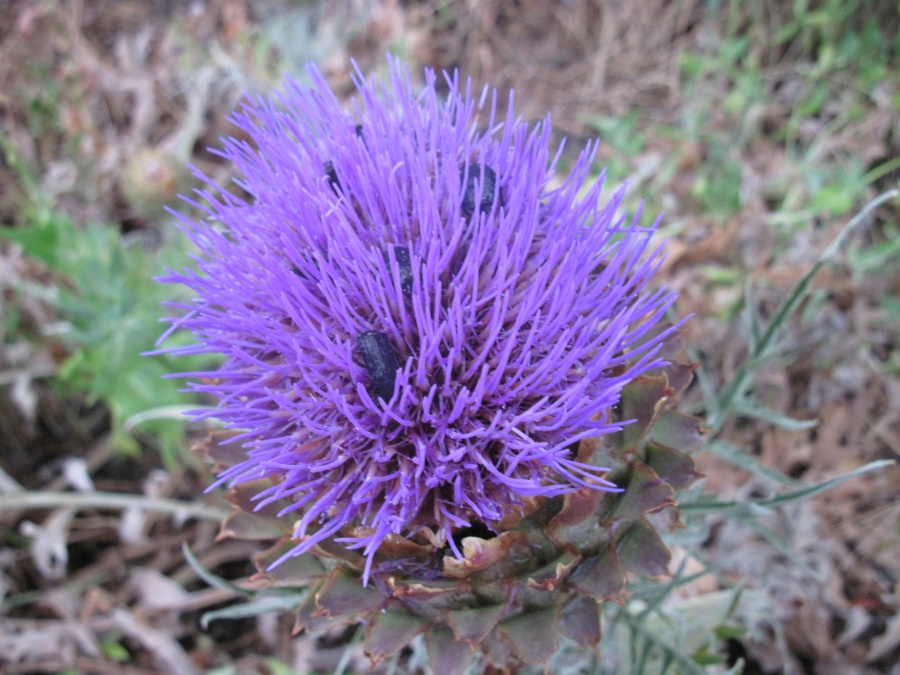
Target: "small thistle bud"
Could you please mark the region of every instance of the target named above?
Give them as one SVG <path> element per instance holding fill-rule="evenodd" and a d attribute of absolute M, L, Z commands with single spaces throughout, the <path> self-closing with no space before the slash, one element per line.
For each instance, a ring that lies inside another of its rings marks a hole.
<path fill-rule="evenodd" d="M 376 331 L 365 331 L 358 336 L 353 352 L 354 359 L 367 371 L 370 383 L 367 389 L 374 400 L 381 398 L 386 403 L 392 398 L 395 387 L 397 370 L 402 368 L 403 364 L 400 357 L 387 334 Z"/>
<path fill-rule="evenodd" d="M 134 214 L 142 218 L 155 219 L 165 216 L 165 207 L 176 202 L 179 193 L 187 191 L 191 183 L 191 175 L 182 162 L 170 154 L 156 148 L 147 148 L 139 151 L 129 158 L 119 178 L 122 191 Z"/>

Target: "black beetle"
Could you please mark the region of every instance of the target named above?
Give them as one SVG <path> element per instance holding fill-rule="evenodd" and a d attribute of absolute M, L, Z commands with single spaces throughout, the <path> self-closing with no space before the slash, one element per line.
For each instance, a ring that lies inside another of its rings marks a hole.
<path fill-rule="evenodd" d="M 337 193 L 342 191 L 342 186 L 336 173 L 333 162 L 329 161 L 324 164 L 324 171 L 327 177 L 329 184 L 334 192 Z"/>
<path fill-rule="evenodd" d="M 403 246 L 393 245 L 394 256 L 398 264 L 400 275 L 400 285 L 404 297 L 410 298 L 412 294 L 413 280 L 411 257 L 409 249 Z M 391 271 L 389 254 L 386 250 L 383 255 L 385 263 L 388 267 L 389 272 Z"/>
<path fill-rule="evenodd" d="M 466 180 L 465 189 L 461 205 L 461 210 L 466 218 L 470 218 L 477 210 L 484 214 L 488 213 L 492 208 L 496 194 L 496 173 L 490 166 L 469 164 L 468 169 L 468 174 L 466 178 L 466 167 L 460 170 L 461 180 Z M 476 181 L 482 183 L 481 199 L 476 207 Z"/>
<path fill-rule="evenodd" d="M 373 399 L 383 398 L 386 404 L 393 395 L 395 386 L 397 370 L 403 366 L 400 356 L 386 333 L 372 330 L 359 334 L 353 352 L 354 361 L 366 369 L 370 380 L 367 390 Z"/>

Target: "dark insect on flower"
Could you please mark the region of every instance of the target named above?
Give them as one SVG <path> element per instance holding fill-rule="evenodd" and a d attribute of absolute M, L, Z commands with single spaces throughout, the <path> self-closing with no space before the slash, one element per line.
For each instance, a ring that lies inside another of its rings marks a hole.
<path fill-rule="evenodd" d="M 333 164 L 333 162 L 329 161 L 324 164 L 324 170 L 331 188 L 337 193 L 342 191 L 342 187 Z"/>
<path fill-rule="evenodd" d="M 461 209 L 466 218 L 470 218 L 476 210 L 485 215 L 492 209 L 496 194 L 496 172 L 488 166 L 471 164 L 460 171 L 461 180 L 465 180 L 465 189 L 461 205 Z M 477 195 L 476 184 L 481 184 L 481 196 L 480 200 L 476 206 Z"/>
<path fill-rule="evenodd" d="M 357 363 L 366 369 L 370 382 L 367 389 L 374 400 L 381 398 L 387 403 L 392 398 L 395 387 L 397 369 L 402 368 L 403 364 L 399 355 L 387 334 L 377 331 L 365 331 L 358 336 L 353 352 L 353 356 Z"/>
<path fill-rule="evenodd" d="M 391 248 L 393 248 L 394 258 L 398 264 L 401 290 L 405 298 L 410 298 L 412 294 L 413 282 L 413 276 L 411 259 L 409 248 L 396 245 Z M 390 272 L 391 266 L 389 252 L 384 252 L 384 260 Z"/>

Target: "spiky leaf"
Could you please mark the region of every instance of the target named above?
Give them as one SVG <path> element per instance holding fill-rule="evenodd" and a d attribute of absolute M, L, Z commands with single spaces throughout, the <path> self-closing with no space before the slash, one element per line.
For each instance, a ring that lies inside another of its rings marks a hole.
<path fill-rule="evenodd" d="M 546 663 L 559 646 L 559 635 L 556 628 L 558 621 L 558 608 L 546 609 L 519 615 L 501 623 L 499 629 L 512 645 L 517 656 L 523 661 L 529 663 Z"/>
<path fill-rule="evenodd" d="M 322 587 L 316 594 L 315 598 L 316 606 L 316 614 L 334 617 L 349 615 L 358 616 L 381 608 L 385 601 L 381 594 L 371 587 L 364 587 L 359 578 L 341 569 L 336 569 L 328 577 Z"/>
<path fill-rule="evenodd" d="M 425 628 L 421 618 L 411 615 L 405 612 L 393 610 L 377 614 L 368 628 L 363 650 L 376 660 L 389 656 L 406 646 L 417 635 Z"/>
<path fill-rule="evenodd" d="M 262 505 L 259 495 L 279 484 L 275 479 L 267 478 L 240 483 L 230 488 L 224 495 L 224 499 L 230 503 L 238 510 L 262 521 L 266 521 L 272 526 L 277 528 L 283 533 L 290 534 L 293 528 L 293 519 L 286 515 L 282 515 L 282 511 L 292 505 L 291 499 L 279 499 Z"/>
<path fill-rule="evenodd" d="M 626 569 L 648 576 L 666 574 L 671 557 L 671 553 L 662 541 L 656 531 L 645 518 L 640 518 L 627 526 L 618 534 L 616 542 L 616 551 L 620 561 Z"/>
<path fill-rule="evenodd" d="M 268 519 L 260 518 L 241 510 L 236 510 L 223 520 L 217 539 L 221 540 L 231 538 L 252 541 L 266 541 L 282 537 L 289 533 L 282 527 Z"/>
<path fill-rule="evenodd" d="M 606 546 L 597 553 L 588 557 L 578 565 L 570 576 L 568 582 L 570 586 L 579 592 L 601 601 L 613 599 L 617 601 L 626 581 L 624 570 L 618 559 L 617 555 L 611 546 Z"/>
<path fill-rule="evenodd" d="M 484 607 L 452 611 L 447 613 L 446 617 L 447 623 L 458 640 L 467 642 L 474 647 L 482 642 L 497 624 L 505 609 L 504 604 Z"/>
<path fill-rule="evenodd" d="M 666 400 L 673 390 L 668 383 L 668 377 L 664 374 L 653 376 L 643 375 L 636 378 L 623 389 L 619 406 L 621 420 L 635 420 L 623 428 L 618 435 L 621 439 L 620 448 L 626 452 L 636 449 L 641 440 L 648 432 Z"/>
<path fill-rule="evenodd" d="M 425 638 L 430 663 L 433 673 L 444 675 L 464 675 L 474 659 L 474 653 L 467 643 L 455 640 L 453 634 L 450 630 L 442 628 L 434 628 L 427 632 Z"/>
<path fill-rule="evenodd" d="M 575 595 L 564 604 L 560 612 L 559 629 L 562 634 L 583 647 L 594 647 L 600 642 L 601 634 L 599 603 L 593 598 L 581 595 Z"/>
<path fill-rule="evenodd" d="M 303 603 L 299 606 L 296 617 L 293 633 L 296 634 L 304 630 L 311 632 L 315 632 L 327 630 L 337 627 L 355 623 L 355 617 L 346 616 L 336 617 L 326 616 L 319 613 L 316 603 L 316 592 L 312 591 L 306 597 Z"/>
<path fill-rule="evenodd" d="M 597 547 L 608 539 L 608 533 L 597 517 L 597 510 L 607 493 L 587 488 L 565 494 L 563 508 L 550 522 L 546 528 L 546 534 L 560 547 L 571 547 L 575 550 L 589 550 Z"/>
<path fill-rule="evenodd" d="M 691 457 L 677 450 L 650 442 L 647 447 L 644 461 L 664 480 L 676 490 L 685 489 L 695 481 L 699 475 L 694 468 L 694 463 Z"/>
<path fill-rule="evenodd" d="M 693 380 L 694 374 L 700 364 L 697 363 L 673 363 L 662 369 L 668 379 L 668 384 L 673 390 L 669 398 L 677 396 L 684 392 Z"/>
<path fill-rule="evenodd" d="M 292 556 L 272 569 L 272 564 L 294 548 L 295 544 L 291 540 L 283 539 L 270 548 L 253 557 L 253 561 L 259 572 L 254 576 L 264 578 L 278 585 L 303 586 L 313 583 L 324 576 L 326 569 L 318 559 L 311 555 Z"/>
<path fill-rule="evenodd" d="M 209 461 L 213 462 L 218 469 L 233 466 L 246 459 L 247 450 L 241 441 L 233 441 L 236 432 L 228 430 L 212 431 L 206 438 L 192 446 L 191 451 L 205 454 Z"/>
<path fill-rule="evenodd" d="M 661 445 L 684 452 L 696 449 L 703 443 L 702 423 L 698 418 L 671 411 L 666 411 L 658 416 L 649 435 L 649 440 Z"/>
<path fill-rule="evenodd" d="M 552 591 L 561 585 L 578 562 L 578 558 L 573 554 L 567 551 L 558 558 L 548 563 L 541 568 L 525 575 L 525 582 L 529 589 L 533 589 L 547 591 Z"/>
<path fill-rule="evenodd" d="M 611 519 L 632 519 L 640 516 L 645 513 L 658 511 L 663 508 L 675 505 L 674 492 L 671 486 L 660 478 L 658 474 L 643 462 L 635 461 L 623 491 L 620 495 L 610 515 Z"/>

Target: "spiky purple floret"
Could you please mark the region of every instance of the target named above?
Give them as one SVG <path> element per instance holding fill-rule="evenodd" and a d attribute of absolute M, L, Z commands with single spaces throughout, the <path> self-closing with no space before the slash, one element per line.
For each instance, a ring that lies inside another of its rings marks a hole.
<path fill-rule="evenodd" d="M 658 339 L 642 340 L 674 300 L 670 291 L 644 291 L 660 260 L 659 249 L 648 250 L 653 231 L 617 215 L 623 192 L 599 206 L 601 180 L 586 188 L 596 145 L 585 148 L 562 187 L 547 188 L 558 156 L 550 157 L 550 123 L 530 127 L 514 118 L 511 107 L 501 124 L 496 115 L 496 96 L 477 99 L 452 76 L 445 99 L 437 94 L 435 74 L 427 70 L 424 92 L 415 96 L 404 68 L 391 61 L 389 84 L 381 87 L 357 77 L 358 98 L 349 112 L 343 109 L 316 68 L 310 68 L 311 89 L 288 80 L 280 96 L 250 101 L 233 120 L 253 140 L 226 139 L 222 155 L 237 166 L 247 198 L 232 196 L 207 179 L 212 191 L 201 191 L 205 221 L 180 220 L 199 250 L 196 268 L 162 278 L 192 288 L 198 297 L 172 325 L 192 331 L 200 342 L 177 353 L 223 353 L 227 359 L 218 371 L 185 374 L 201 378 L 190 387 L 220 399 L 212 415 L 244 433 L 248 459 L 222 473 L 217 485 L 275 476 L 277 485 L 258 495 L 260 505 L 286 498 L 292 503 L 283 513 L 298 513 L 296 555 L 349 525 L 358 528 L 342 540 L 371 557 L 388 533 L 409 535 L 426 528 L 456 551 L 451 532 L 475 522 L 494 525 L 525 496 L 561 494 L 584 486 L 613 491 L 602 468 L 581 464 L 572 456 L 575 442 L 617 429 L 606 417 L 625 383 L 662 363 L 654 354 Z M 365 349 L 384 351 L 383 357 L 366 355 Z"/>

